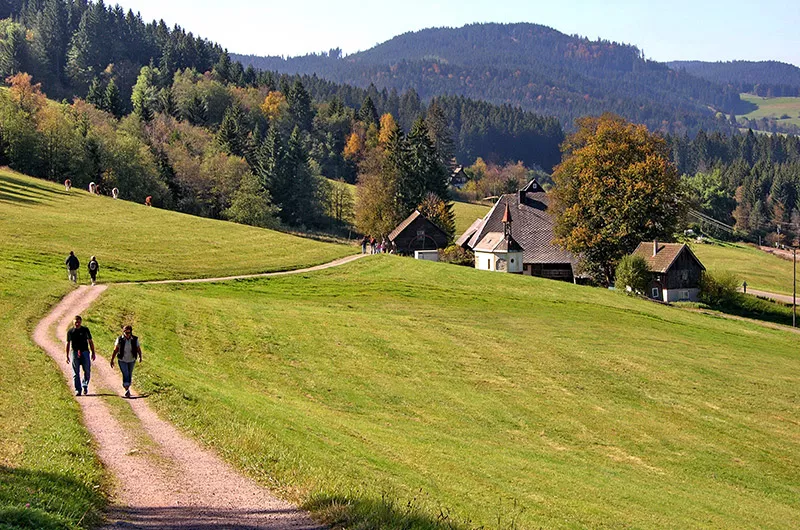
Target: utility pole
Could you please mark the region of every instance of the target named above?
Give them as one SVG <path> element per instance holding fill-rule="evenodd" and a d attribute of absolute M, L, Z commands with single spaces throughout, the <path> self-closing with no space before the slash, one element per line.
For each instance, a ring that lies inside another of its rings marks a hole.
<path fill-rule="evenodd" d="M 793 298 L 792 312 L 793 322 L 793 327 L 797 327 L 796 324 L 796 247 L 793 247 Z"/>

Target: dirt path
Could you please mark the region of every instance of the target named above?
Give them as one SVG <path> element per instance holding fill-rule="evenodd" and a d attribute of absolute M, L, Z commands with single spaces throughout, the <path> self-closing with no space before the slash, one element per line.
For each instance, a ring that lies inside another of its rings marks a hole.
<path fill-rule="evenodd" d="M 121 399 L 121 377 L 118 370 L 110 367 L 108 360 L 99 355 L 93 364 L 89 395 L 76 397 L 82 409 L 84 423 L 94 439 L 100 459 L 112 473 L 116 481 L 106 529 L 183 529 L 208 530 L 212 528 L 237 529 L 317 529 L 322 527 L 299 509 L 277 498 L 266 489 L 240 474 L 211 451 L 202 447 L 162 419 L 134 391 L 134 399 Z M 82 286 L 68 294 L 37 326 L 33 335 L 34 341 L 51 356 L 61 369 L 70 388 L 72 388 L 72 372 L 64 351 L 65 334 L 74 315 L 84 313 L 108 287 L 101 285 L 94 287 Z M 351 262 L 361 256 L 352 256 L 314 267 L 276 273 L 181 281 L 186 283 L 295 274 L 324 269 Z"/>

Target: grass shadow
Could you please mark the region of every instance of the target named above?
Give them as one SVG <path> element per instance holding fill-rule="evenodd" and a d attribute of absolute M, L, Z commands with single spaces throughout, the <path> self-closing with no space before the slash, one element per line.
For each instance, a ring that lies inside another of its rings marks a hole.
<path fill-rule="evenodd" d="M 326 524 L 334 528 L 393 529 L 438 530 L 470 530 L 481 527 L 469 521 L 459 521 L 451 517 L 447 509 L 441 507 L 438 514 L 434 516 L 425 512 L 416 505 L 416 499 L 401 501 L 384 493 L 380 498 L 366 498 L 360 495 L 316 494 L 302 506 Z M 498 528 L 518 529 L 516 521 L 517 514 L 504 514 L 498 521 Z"/>
<path fill-rule="evenodd" d="M 65 474 L 0 466 L 0 528 L 33 528 L 45 530 L 70 528 L 93 527 L 102 520 L 101 511 L 107 501 L 100 491 L 74 477 Z"/>
<path fill-rule="evenodd" d="M 31 180 L 14 177 L 13 175 L 5 174 L 0 173 L 0 183 L 4 183 L 10 185 L 26 189 L 32 189 L 44 193 L 52 195 L 64 195 L 68 192 L 56 190 L 51 187 L 33 182 Z"/>
<path fill-rule="evenodd" d="M 9 202 L 29 205 L 33 205 L 38 203 L 40 201 L 33 200 L 21 194 L 17 194 L 12 192 L 0 191 L 0 201 L 5 202 Z"/>

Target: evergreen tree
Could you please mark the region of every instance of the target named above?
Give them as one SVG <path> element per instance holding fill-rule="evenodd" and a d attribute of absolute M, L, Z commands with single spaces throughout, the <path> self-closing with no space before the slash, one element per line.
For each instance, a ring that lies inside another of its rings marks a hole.
<path fill-rule="evenodd" d="M 104 94 L 104 109 L 118 118 L 122 116 L 124 111 L 119 90 L 113 78 L 109 80 L 109 81 Z"/>
<path fill-rule="evenodd" d="M 438 103 L 438 101 L 434 99 L 429 106 L 426 115 L 425 121 L 429 131 L 430 138 L 436 150 L 439 159 L 443 166 L 450 169 L 455 158 L 455 151 L 453 138 L 448 121 L 443 109 Z"/>
<path fill-rule="evenodd" d="M 95 76 L 93 79 L 89 87 L 86 99 L 86 101 L 92 104 L 97 108 L 104 109 L 104 91 L 101 84 L 99 77 Z"/>
<path fill-rule="evenodd" d="M 134 111 L 143 121 L 148 122 L 152 119 L 155 109 L 155 104 L 157 92 L 157 82 L 159 71 L 151 66 L 145 66 L 141 69 L 136 83 L 133 88 L 131 99 Z"/>
<path fill-rule="evenodd" d="M 367 96 L 358 112 L 357 117 L 362 122 L 367 125 L 373 124 L 378 125 L 379 119 L 377 110 L 371 97 Z"/>
<path fill-rule="evenodd" d="M 247 139 L 249 131 L 246 115 L 241 107 L 238 103 L 234 103 L 226 111 L 221 124 L 216 135 L 216 140 L 218 145 L 232 154 L 240 157 L 244 157 L 247 149 Z"/>
<path fill-rule="evenodd" d="M 310 131 L 314 115 L 312 107 L 311 98 L 301 81 L 297 79 L 292 86 L 287 95 L 287 101 L 289 108 L 289 112 L 295 126 L 302 131 Z"/>
<path fill-rule="evenodd" d="M 408 138 L 408 151 L 405 169 L 401 174 L 401 180 L 398 186 L 398 191 L 401 203 L 408 213 L 414 210 L 423 200 L 428 193 L 432 193 L 446 201 L 448 197 L 448 173 L 440 161 L 430 137 L 430 133 L 423 119 L 419 117 L 414 123 Z"/>

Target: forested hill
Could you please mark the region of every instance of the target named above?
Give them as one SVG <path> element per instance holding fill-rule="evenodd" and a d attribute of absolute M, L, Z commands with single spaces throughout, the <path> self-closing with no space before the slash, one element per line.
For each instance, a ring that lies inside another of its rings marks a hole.
<path fill-rule="evenodd" d="M 775 61 L 742 61 L 720 62 L 686 61 L 674 61 L 666 64 L 676 70 L 684 70 L 690 74 L 718 84 L 730 84 L 741 92 L 749 92 L 765 97 L 795 97 L 800 96 L 800 68 L 791 64 Z"/>
<path fill-rule="evenodd" d="M 670 68 L 665 64 L 647 60 L 636 46 L 603 40 L 595 41 L 576 36 L 569 36 L 542 25 L 520 24 L 475 24 L 457 28 L 438 28 L 403 34 L 369 50 L 344 57 L 337 48 L 326 53 L 286 59 L 276 57 L 232 56 L 237 60 L 260 69 L 292 73 L 316 74 L 332 80 L 365 87 L 372 83 L 378 88 L 415 89 L 424 100 L 442 94 L 462 95 L 497 103 L 510 103 L 541 113 L 558 117 L 564 126 L 570 128 L 575 117 L 612 111 L 657 130 L 690 134 L 702 128 L 709 130 L 727 130 L 728 125 L 713 109 L 729 112 L 739 103 L 738 92 L 732 87 L 720 85 Z"/>

